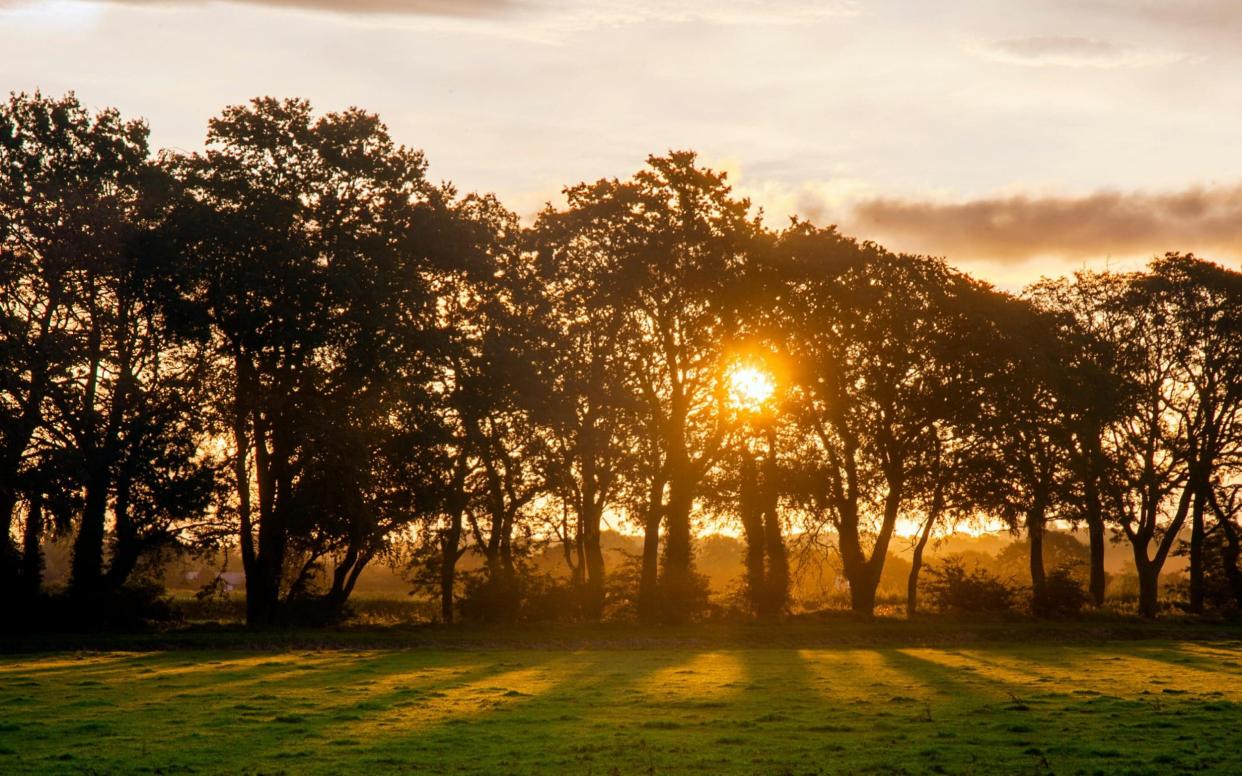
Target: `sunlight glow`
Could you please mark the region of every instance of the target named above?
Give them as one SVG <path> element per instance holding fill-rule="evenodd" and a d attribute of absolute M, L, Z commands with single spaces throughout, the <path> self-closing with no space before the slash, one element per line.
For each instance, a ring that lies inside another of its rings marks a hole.
<path fill-rule="evenodd" d="M 775 382 L 771 374 L 755 367 L 739 363 L 729 371 L 729 396 L 731 404 L 736 408 L 748 412 L 757 412 L 763 409 L 766 403 L 775 393 Z"/>

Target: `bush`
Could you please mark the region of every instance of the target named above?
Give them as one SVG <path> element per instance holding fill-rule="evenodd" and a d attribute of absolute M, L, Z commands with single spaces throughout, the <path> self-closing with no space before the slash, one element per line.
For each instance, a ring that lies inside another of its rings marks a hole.
<path fill-rule="evenodd" d="M 572 581 L 520 566 L 512 576 L 494 579 L 483 570 L 463 574 L 464 588 L 458 604 L 463 620 L 492 623 L 575 621 L 580 620 L 585 609 L 586 591 L 573 585 Z"/>
<path fill-rule="evenodd" d="M 1046 575 L 1044 612 L 1036 612 L 1049 617 L 1064 617 L 1078 615 L 1089 602 L 1090 598 L 1080 579 L 1076 576 L 1072 567 L 1063 566 L 1054 570 Z"/>
<path fill-rule="evenodd" d="M 174 623 L 180 620 L 180 613 L 174 606 L 162 587 L 156 584 L 140 582 L 113 590 L 93 592 L 76 596 L 64 591 L 42 596 L 32 602 L 16 616 L 25 628 L 40 630 L 63 631 L 80 631 L 101 630 L 130 631 L 143 630 L 156 625 Z"/>
<path fill-rule="evenodd" d="M 932 606 L 944 613 L 1000 613 L 1013 611 L 1017 592 L 1010 584 L 996 576 L 976 566 L 968 570 L 960 557 L 952 556 L 927 569 L 928 581 L 925 585 L 925 590 Z"/>

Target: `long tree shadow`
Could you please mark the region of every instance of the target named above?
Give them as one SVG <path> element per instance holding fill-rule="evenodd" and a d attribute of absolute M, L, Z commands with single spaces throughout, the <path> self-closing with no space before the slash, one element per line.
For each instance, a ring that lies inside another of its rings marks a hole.
<path fill-rule="evenodd" d="M 1151 680 L 1135 670 L 1134 659 L 1115 665 L 1111 650 L 1079 650 L 1079 670 L 1066 673 L 1052 683 L 1014 680 L 1022 674 L 1008 665 L 1014 658 L 989 650 L 966 651 L 910 650 L 884 650 L 885 658 L 944 693 L 945 703 L 933 707 L 936 716 L 947 714 L 958 719 L 953 725 L 969 733 L 946 746 L 968 746 L 975 756 L 1010 757 L 1014 768 L 1020 767 L 1024 755 L 1039 758 L 1033 766 L 1029 760 L 1021 767 L 1061 771 L 1106 762 L 1109 770 L 1142 769 L 1154 761 L 1189 769 L 1192 756 L 1199 763 L 1222 761 L 1223 754 L 1213 755 L 1186 747 L 1186 723 L 1206 712 L 1230 718 L 1239 711 L 1234 705 L 1210 702 L 1167 689 L 1156 694 L 1145 688 Z M 1057 648 L 1020 650 L 1018 654 L 1036 663 Z M 987 658 L 973 652 L 987 652 Z"/>
<path fill-rule="evenodd" d="M 297 759 L 299 766 L 312 757 L 314 769 L 332 771 L 327 765 L 335 755 L 384 767 L 433 765 L 451 750 L 459 754 L 462 738 L 485 743 L 475 756 L 503 763 L 505 752 L 527 750 L 534 739 L 546 738 L 549 745 L 555 743 L 555 729 L 575 720 L 557 706 L 571 698 L 577 703 L 609 680 L 607 653 L 550 653 L 526 651 L 517 653 L 467 655 L 472 664 L 435 683 L 406 681 L 399 661 L 389 667 L 398 676 L 391 676 L 364 696 L 344 697 L 326 706 L 321 702 L 304 711 L 269 718 L 262 744 L 252 749 L 258 763 Z M 518 738 L 525 746 L 512 746 Z"/>
<path fill-rule="evenodd" d="M 367 713 L 409 700 L 416 691 L 435 692 L 438 686 L 449 686 L 504 669 L 482 655 L 464 660 L 460 654 L 391 652 L 354 654 L 328 653 L 317 657 L 316 670 L 303 673 L 289 668 L 303 664 L 307 656 L 253 656 L 225 661 L 204 660 L 187 663 L 178 658 L 172 661 L 177 682 L 172 686 L 147 685 L 140 680 L 122 684 L 124 670 L 134 671 L 133 664 L 113 666 L 120 673 L 116 681 L 68 681 L 57 694 L 43 698 L 42 713 L 37 703 L 30 706 L 30 719 L 9 725 L 30 742 L 46 737 L 45 728 L 61 731 L 54 755 L 65 756 L 79 752 L 91 763 L 91 741 L 108 738 L 110 751 L 123 754 L 125 762 L 142 762 L 165 768 L 199 754 L 209 761 L 212 750 L 226 746 L 232 755 L 262 756 L 271 752 L 271 744 L 295 738 L 327 738 L 327 730 Z M 387 695 L 374 691 L 378 676 L 390 683 L 405 683 Z M 124 724 L 129 715 L 140 716 L 146 723 L 137 729 Z M 326 705 L 329 711 L 315 715 L 310 711 Z M 198 670 L 181 670 L 196 664 Z M 144 663 L 160 663 L 149 658 Z"/>

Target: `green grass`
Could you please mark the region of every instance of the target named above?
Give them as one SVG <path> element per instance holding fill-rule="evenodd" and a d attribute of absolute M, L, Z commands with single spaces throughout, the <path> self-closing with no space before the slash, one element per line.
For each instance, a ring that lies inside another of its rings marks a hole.
<path fill-rule="evenodd" d="M 29 654 L 0 656 L 0 773 L 567 773 L 576 774 L 1057 773 L 1242 773 L 1242 642 L 1225 637 L 1199 642 L 1156 640 L 1067 644 L 1044 642 L 909 646 L 754 647 L 726 639 L 700 644 L 665 642 L 633 647 L 538 647 L 301 650 L 185 649 L 170 651 Z"/>

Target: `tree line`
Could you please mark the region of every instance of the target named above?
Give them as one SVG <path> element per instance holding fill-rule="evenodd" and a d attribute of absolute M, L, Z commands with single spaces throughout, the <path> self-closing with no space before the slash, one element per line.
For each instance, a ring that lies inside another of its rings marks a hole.
<path fill-rule="evenodd" d="M 690 151 L 651 157 L 633 177 L 572 185 L 526 226 L 493 195 L 467 194 L 428 179 L 424 155 L 394 142 L 378 116 L 356 109 L 316 116 L 307 101 L 264 98 L 226 109 L 209 123 L 202 153 L 151 152 L 146 123 L 39 93 L 12 95 L 0 109 L 0 545 L 0 585 L 12 610 L 30 613 L 47 603 L 40 548 L 51 536 L 72 540 L 72 573 L 62 599 L 78 617 L 130 589 L 169 554 L 235 547 L 244 565 L 247 622 L 254 625 L 339 619 L 362 569 L 403 552 L 441 599 L 441 619 L 451 623 L 466 596 L 497 620 L 519 616 L 531 582 L 523 564 L 533 547 L 559 545 L 568 569 L 565 616 L 598 620 L 618 570 L 607 568 L 599 539 L 606 525 L 630 524 L 644 535 L 631 590 L 639 619 L 680 623 L 703 609 L 707 591 L 693 564 L 696 528 L 708 521 L 737 527 L 746 542 L 745 599 L 756 617 L 784 614 L 796 552 L 838 552 L 854 612 L 873 613 L 881 572 L 900 520 L 917 523 L 907 608 L 916 612 L 924 548 L 937 532 L 980 519 L 1000 520 L 1028 540 L 1033 612 L 1050 612 L 1042 537 L 1053 523 L 1085 527 L 1090 540 L 1089 597 L 1103 603 L 1105 542 L 1124 541 L 1133 549 L 1143 616 L 1158 614 L 1160 570 L 1188 532 L 1190 610 L 1203 611 L 1209 579 L 1221 579 L 1242 606 L 1242 273 L 1188 254 L 1169 253 L 1136 272 L 1081 272 L 1006 294 L 934 257 L 895 253 L 797 219 L 777 231 Z M 460 560 L 469 552 L 482 560 L 464 591 Z"/>

